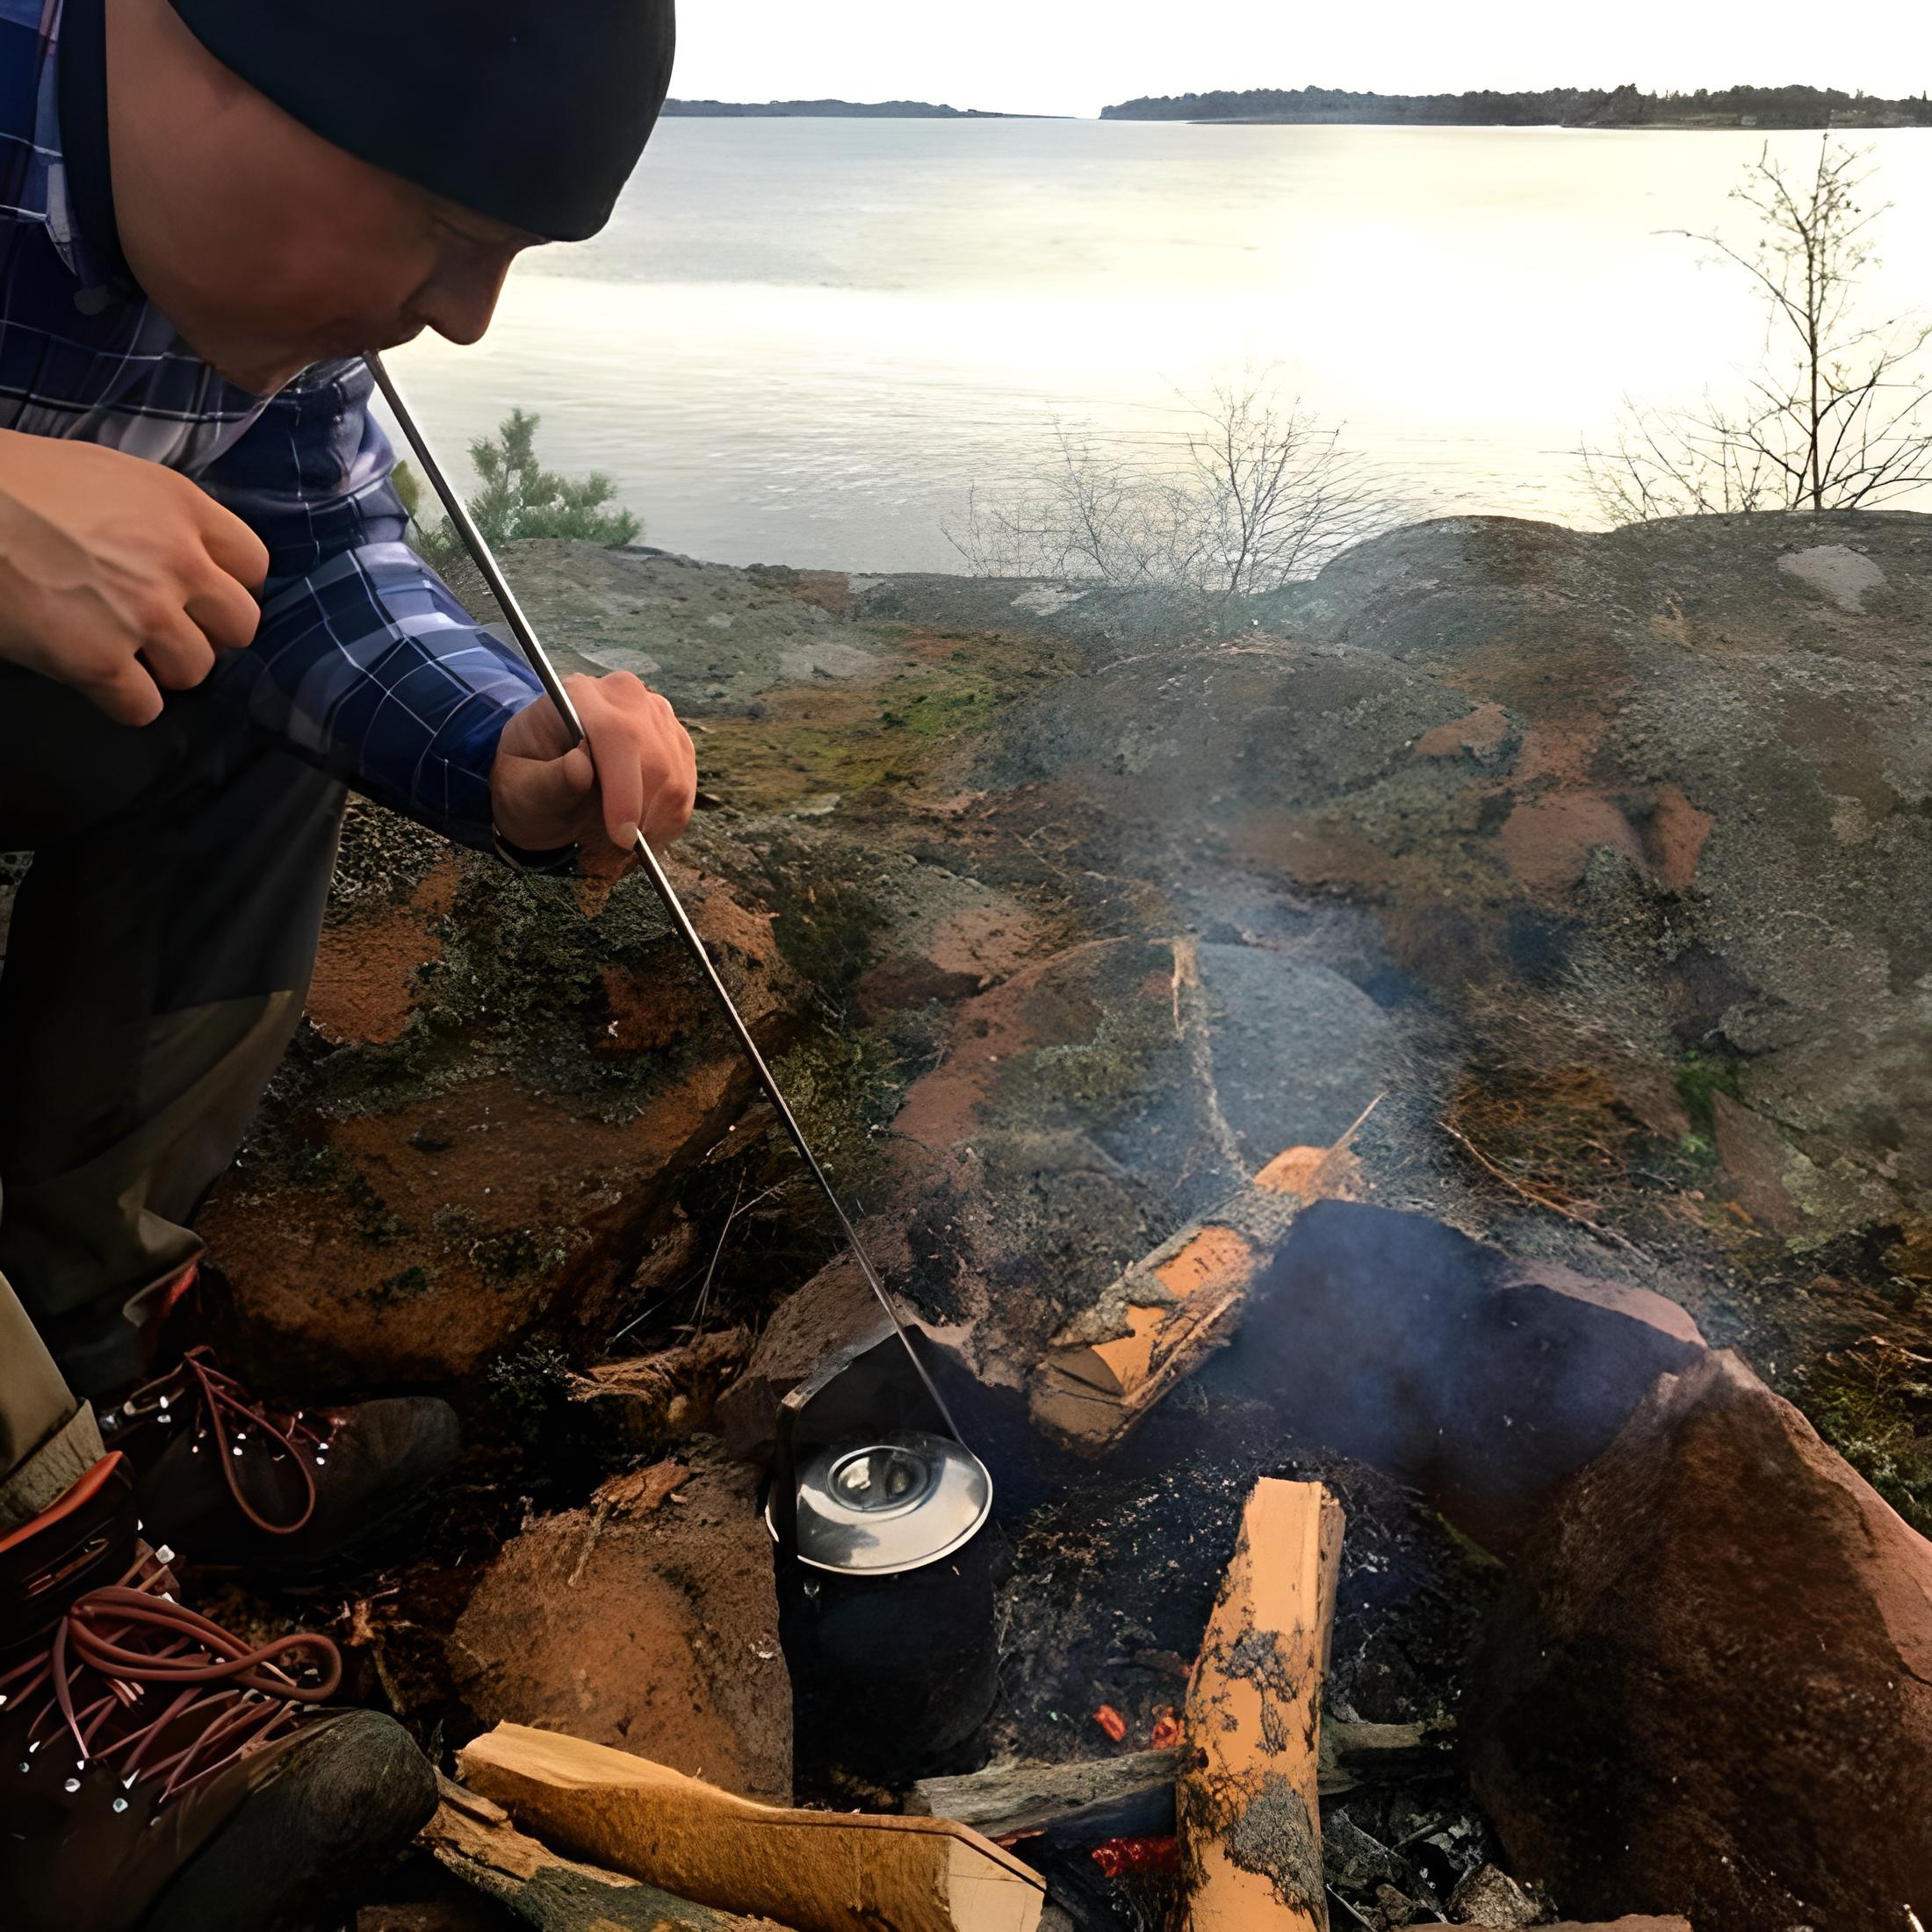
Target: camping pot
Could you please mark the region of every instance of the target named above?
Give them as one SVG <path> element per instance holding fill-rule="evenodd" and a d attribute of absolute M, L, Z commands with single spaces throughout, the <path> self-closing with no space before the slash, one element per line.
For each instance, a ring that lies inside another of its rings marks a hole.
<path fill-rule="evenodd" d="M 992 1480 L 977 1456 L 949 1435 L 890 1330 L 835 1356 L 783 1402 L 767 1519 L 777 1545 L 782 1636 L 793 1683 L 800 1741 L 812 1755 L 877 1782 L 893 1783 L 937 1770 L 984 1721 L 998 1688 L 994 1588 L 1006 1546 L 991 1518 Z"/>

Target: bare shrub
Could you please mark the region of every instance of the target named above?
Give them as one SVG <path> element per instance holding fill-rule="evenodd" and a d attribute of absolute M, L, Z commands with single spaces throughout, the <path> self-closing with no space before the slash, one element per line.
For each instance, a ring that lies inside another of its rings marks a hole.
<path fill-rule="evenodd" d="M 1918 366 L 1932 323 L 1906 316 L 1865 321 L 1856 314 L 1856 289 L 1873 262 L 1871 230 L 1885 209 L 1864 203 L 1866 155 L 1826 137 L 1811 173 L 1793 178 L 1765 148 L 1732 196 L 1756 216 L 1755 241 L 1738 246 L 1716 234 L 1690 235 L 1749 277 L 1767 311 L 1763 365 L 1747 375 L 1738 399 L 1674 412 L 1642 408 L 1626 401 L 1612 448 L 1582 451 L 1587 480 L 1604 516 L 1618 523 L 1694 514 L 1770 510 L 1841 510 L 1876 507 L 1932 483 L 1932 428 L 1927 378 Z"/>
<path fill-rule="evenodd" d="M 1166 451 L 1123 451 L 1103 444 L 1090 426 L 1055 423 L 1055 452 L 1035 472 L 1003 494 L 973 490 L 963 527 L 945 533 L 975 573 L 1091 581 L 1121 589 L 1151 588 L 1220 601 L 1266 591 L 1314 573 L 1330 555 L 1395 522 L 1395 503 L 1364 460 L 1341 445 L 1340 430 L 1252 383 L 1222 388 L 1190 407 L 1195 420 Z"/>

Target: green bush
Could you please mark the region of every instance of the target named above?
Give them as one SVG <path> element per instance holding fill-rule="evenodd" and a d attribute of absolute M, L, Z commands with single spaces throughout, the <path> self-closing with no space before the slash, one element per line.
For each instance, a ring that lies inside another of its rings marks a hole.
<path fill-rule="evenodd" d="M 616 484 L 609 475 L 595 471 L 573 479 L 542 468 L 534 451 L 534 437 L 540 418 L 518 407 L 503 422 L 495 436 L 472 441 L 469 452 L 482 485 L 465 507 L 492 547 L 519 538 L 570 537 L 613 547 L 632 543 L 642 533 L 642 520 L 616 501 Z M 405 461 L 397 465 L 393 481 L 415 528 L 415 546 L 427 561 L 439 567 L 462 552 L 461 540 L 447 516 L 424 523 L 422 482 Z"/>

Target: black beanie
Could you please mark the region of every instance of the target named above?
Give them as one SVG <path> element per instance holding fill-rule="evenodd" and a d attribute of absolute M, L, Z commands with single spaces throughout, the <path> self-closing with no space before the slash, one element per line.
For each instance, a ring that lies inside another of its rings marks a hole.
<path fill-rule="evenodd" d="M 602 227 L 651 132 L 669 84 L 674 44 L 674 0 L 171 0 L 177 12 L 211 54 L 306 126 L 341 148 L 466 208 L 550 239 L 580 241 Z"/>

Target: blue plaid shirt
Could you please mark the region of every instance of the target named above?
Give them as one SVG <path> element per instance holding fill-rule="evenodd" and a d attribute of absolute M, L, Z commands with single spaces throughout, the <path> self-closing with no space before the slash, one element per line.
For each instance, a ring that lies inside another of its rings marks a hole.
<path fill-rule="evenodd" d="M 223 653 L 210 681 L 261 727 L 371 797 L 473 847 L 491 845 L 488 776 L 503 724 L 541 688 L 508 645 L 478 625 L 402 541 L 407 518 L 392 483 L 393 450 L 367 410 L 373 381 L 361 360 L 319 364 L 265 400 L 228 383 L 192 352 L 150 303 L 115 295 L 74 223 L 63 163 L 55 85 L 61 0 L 0 0 L 0 428 L 98 443 L 183 472 L 247 523 L 268 546 L 271 568 L 256 638 L 247 650 Z"/>

